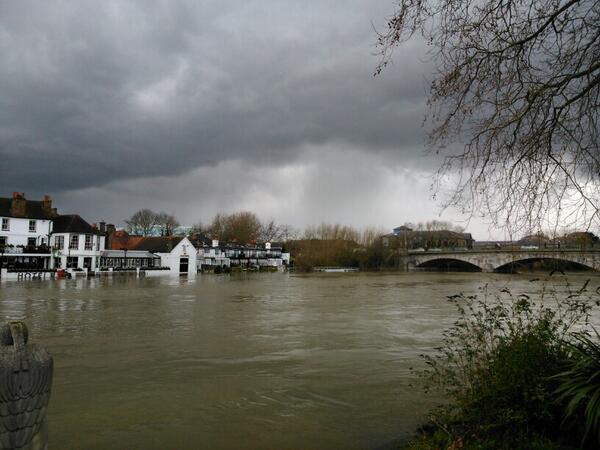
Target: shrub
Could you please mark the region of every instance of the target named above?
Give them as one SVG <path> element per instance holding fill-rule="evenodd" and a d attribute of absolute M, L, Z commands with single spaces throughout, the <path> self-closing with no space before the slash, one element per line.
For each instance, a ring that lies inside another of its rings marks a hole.
<path fill-rule="evenodd" d="M 487 284 L 478 295 L 466 296 L 462 294 L 449 297 L 457 306 L 459 317 L 453 326 L 444 332 L 442 344 L 433 355 L 423 356 L 428 367 L 423 373 L 427 389 L 441 389 L 451 403 L 438 412 L 437 423 L 445 422 L 458 435 L 498 437 L 532 433 L 542 436 L 551 435 L 558 430 L 562 417 L 561 405 L 554 401 L 559 380 L 549 377 L 562 371 L 569 352 L 565 342 L 577 326 L 588 324 L 591 304 L 584 296 L 585 287 L 577 291 L 568 292 L 565 300 L 559 301 L 556 290 L 543 290 L 539 300 L 535 301 L 525 294 L 515 295 L 505 288 L 494 296 L 489 296 Z"/>
<path fill-rule="evenodd" d="M 553 377 L 561 383 L 556 391 L 559 396 L 559 400 L 567 401 L 566 410 L 566 419 L 573 418 L 578 419 L 582 416 L 585 429 L 583 441 L 590 440 L 600 444 L 600 335 L 595 331 L 596 341 L 584 333 L 577 334 L 572 341 L 567 343 L 567 347 L 572 350 L 573 356 L 567 363 L 569 368 Z"/>

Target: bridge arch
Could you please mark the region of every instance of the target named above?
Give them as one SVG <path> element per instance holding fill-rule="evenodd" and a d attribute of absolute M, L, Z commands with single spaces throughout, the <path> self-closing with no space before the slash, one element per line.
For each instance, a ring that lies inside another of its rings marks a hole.
<path fill-rule="evenodd" d="M 494 268 L 494 272 L 507 273 L 512 273 L 527 267 L 533 268 L 535 263 L 540 263 L 547 266 L 542 268 L 553 270 L 590 270 L 595 271 L 597 269 L 584 262 L 575 260 L 574 258 L 566 258 L 562 255 L 547 255 L 541 256 L 533 255 L 530 257 L 525 257 L 513 260 L 502 264 Z"/>
<path fill-rule="evenodd" d="M 438 258 L 431 258 L 415 264 L 415 267 L 419 269 L 429 270 L 450 271 L 477 272 L 482 272 L 483 269 L 477 265 L 463 259 L 448 257 L 440 257 Z"/>

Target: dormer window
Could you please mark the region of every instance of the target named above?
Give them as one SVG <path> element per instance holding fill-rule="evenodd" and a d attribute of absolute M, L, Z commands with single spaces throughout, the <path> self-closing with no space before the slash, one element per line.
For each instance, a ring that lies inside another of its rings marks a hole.
<path fill-rule="evenodd" d="M 36 220 L 29 220 L 29 232 L 35 232 L 36 230 Z"/>
<path fill-rule="evenodd" d="M 4 231 L 9 231 L 10 229 L 9 223 L 10 223 L 8 218 L 2 218 L 2 223 L 1 230 Z"/>

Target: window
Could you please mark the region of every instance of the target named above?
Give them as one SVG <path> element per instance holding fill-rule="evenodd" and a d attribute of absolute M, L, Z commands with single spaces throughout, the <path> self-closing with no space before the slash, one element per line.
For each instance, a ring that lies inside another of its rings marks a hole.
<path fill-rule="evenodd" d="M 55 236 L 54 241 L 54 248 L 58 250 L 60 250 L 64 249 L 64 236 Z"/>
<path fill-rule="evenodd" d="M 0 236 L 0 247 L 3 247 L 7 245 L 7 237 L 5 236 Z"/>
<path fill-rule="evenodd" d="M 35 247 L 37 239 L 35 237 L 31 237 L 27 239 L 27 246 L 30 247 Z"/>
<path fill-rule="evenodd" d="M 78 257 L 67 257 L 67 268 L 77 268 L 78 266 Z"/>
<path fill-rule="evenodd" d="M 70 238 L 69 249 L 78 249 L 79 245 L 79 236 L 77 235 L 72 235 Z"/>
<path fill-rule="evenodd" d="M 8 218 L 2 218 L 2 225 L 1 230 L 4 231 L 9 231 L 10 229 L 10 225 L 9 227 L 10 222 Z"/>
<path fill-rule="evenodd" d="M 36 230 L 36 220 L 29 220 L 29 232 L 35 232 Z"/>
<path fill-rule="evenodd" d="M 93 236 L 91 235 L 85 235 L 85 245 L 84 249 L 87 250 L 93 250 Z"/>

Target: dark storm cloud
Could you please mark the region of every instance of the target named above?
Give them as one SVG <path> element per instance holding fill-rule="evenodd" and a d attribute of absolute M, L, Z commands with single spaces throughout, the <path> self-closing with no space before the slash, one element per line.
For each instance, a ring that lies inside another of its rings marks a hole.
<path fill-rule="evenodd" d="M 379 78 L 371 76 L 378 59 L 373 55 L 375 35 L 371 24 L 381 25 L 394 6 L 388 0 L 288 2 L 272 0 L 230 2 L 214 1 L 145 1 L 61 2 L 8 1 L 0 3 L 0 151 L 2 170 L 0 193 L 19 189 L 34 192 L 55 192 L 99 186 L 139 177 L 174 176 L 205 166 L 214 166 L 226 160 L 241 160 L 253 164 L 281 165 L 298 160 L 307 146 L 350 148 L 384 155 L 391 164 L 409 164 L 421 154 L 424 85 L 420 46 L 403 51 L 393 68 Z"/>

